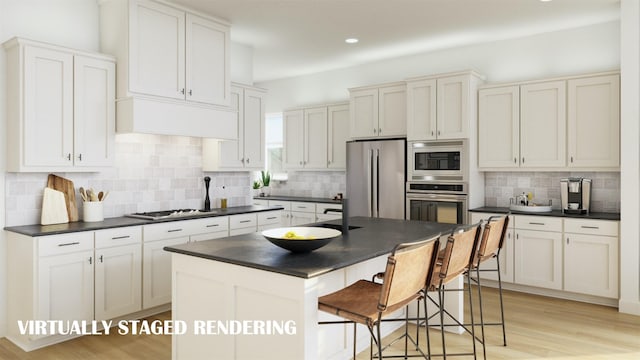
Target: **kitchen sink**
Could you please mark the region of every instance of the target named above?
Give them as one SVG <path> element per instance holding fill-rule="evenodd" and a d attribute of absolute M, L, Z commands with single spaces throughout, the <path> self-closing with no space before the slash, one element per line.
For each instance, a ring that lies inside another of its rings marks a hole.
<path fill-rule="evenodd" d="M 320 227 L 334 229 L 340 231 L 342 231 L 342 225 L 340 224 L 333 224 L 321 223 L 319 224 L 315 224 L 311 226 L 316 227 Z M 353 230 L 361 228 L 360 226 L 355 226 L 349 225 L 348 228 L 348 230 Z"/>
<path fill-rule="evenodd" d="M 533 206 L 529 205 L 529 206 L 525 205 L 511 204 L 508 208 L 513 211 L 525 212 L 534 213 L 538 213 L 551 212 L 553 208 L 549 205 L 537 205 Z"/>

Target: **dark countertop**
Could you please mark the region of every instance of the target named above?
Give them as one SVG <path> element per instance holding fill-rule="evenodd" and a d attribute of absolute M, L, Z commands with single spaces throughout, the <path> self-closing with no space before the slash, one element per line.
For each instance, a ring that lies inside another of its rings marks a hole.
<path fill-rule="evenodd" d="M 505 214 L 510 213 L 516 215 L 546 216 L 573 218 L 591 219 L 598 220 L 620 220 L 620 213 L 591 212 L 587 215 L 588 214 L 574 214 L 564 213 L 560 210 L 552 210 L 551 212 L 537 213 L 533 213 L 517 211 L 512 211 L 506 207 L 480 207 L 469 210 L 471 212 L 481 212 Z"/>
<path fill-rule="evenodd" d="M 325 203 L 336 204 L 340 204 L 343 202 L 340 200 L 336 200 L 329 198 L 321 198 L 307 197 L 285 196 L 272 195 L 263 197 L 257 196 L 252 199 L 259 200 L 270 200 L 289 201 L 306 202 Z"/>
<path fill-rule="evenodd" d="M 450 232 L 456 225 L 434 223 L 428 222 L 360 217 L 349 218 L 349 225 L 362 226 L 358 229 L 350 230 L 347 236 L 339 236 L 327 245 L 310 253 L 294 254 L 271 243 L 259 233 L 255 233 L 205 241 L 194 242 L 163 248 L 168 251 L 218 261 L 304 278 L 311 278 L 373 258 L 390 253 L 396 244 L 424 239 L 442 233 Z M 340 219 L 322 223 L 342 224 Z"/>
<path fill-rule="evenodd" d="M 4 230 L 13 232 L 33 237 L 85 231 L 92 231 L 113 228 L 142 225 L 202 218 L 233 215 L 282 209 L 282 207 L 276 206 L 266 207 L 268 206 L 249 205 L 251 206 L 242 206 L 214 209 L 210 212 L 204 213 L 197 215 L 171 218 L 156 220 L 149 220 L 126 217 L 121 217 L 107 218 L 100 222 L 86 222 L 80 221 L 60 224 L 46 225 L 30 225 L 5 227 Z"/>

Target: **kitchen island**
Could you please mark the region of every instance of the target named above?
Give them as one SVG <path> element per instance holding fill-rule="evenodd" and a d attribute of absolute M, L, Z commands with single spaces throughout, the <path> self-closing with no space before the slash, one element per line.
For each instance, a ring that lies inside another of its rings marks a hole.
<path fill-rule="evenodd" d="M 293 254 L 270 243 L 259 233 L 250 234 L 166 247 L 172 254 L 172 320 L 187 325 L 185 334 L 173 334 L 172 353 L 173 359 L 207 358 L 262 359 L 344 359 L 351 357 L 352 331 L 345 325 L 317 325 L 318 321 L 340 319 L 317 311 L 317 297 L 340 289 L 360 279 L 369 279 L 374 274 L 384 270 L 386 258 L 396 244 L 415 241 L 450 232 L 455 225 L 399 220 L 350 217 L 350 226 L 359 227 L 335 239 L 326 246 L 308 254 Z M 456 314 L 462 314 L 462 304 L 459 297 L 451 296 L 447 308 Z M 369 333 L 363 328 L 357 332 L 359 351 L 369 345 Z M 382 328 L 385 334 L 402 324 L 393 322 Z M 341 221 L 331 221 L 326 223 L 339 225 Z"/>

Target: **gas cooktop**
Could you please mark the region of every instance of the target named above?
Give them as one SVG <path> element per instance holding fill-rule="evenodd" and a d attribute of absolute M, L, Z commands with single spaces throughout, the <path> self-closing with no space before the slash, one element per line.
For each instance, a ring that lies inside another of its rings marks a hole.
<path fill-rule="evenodd" d="M 144 212 L 128 214 L 124 216 L 149 220 L 157 220 L 169 218 L 175 218 L 188 216 L 201 215 L 212 213 L 196 209 L 177 209 L 173 210 L 168 210 L 148 212 Z"/>

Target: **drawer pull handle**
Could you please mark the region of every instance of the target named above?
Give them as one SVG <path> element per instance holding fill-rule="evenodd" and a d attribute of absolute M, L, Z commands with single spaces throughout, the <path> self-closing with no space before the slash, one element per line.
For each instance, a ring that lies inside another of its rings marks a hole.
<path fill-rule="evenodd" d="M 581 226 L 581 228 L 588 229 L 599 229 L 599 227 L 597 226 Z"/>
<path fill-rule="evenodd" d="M 91 258 L 90 256 L 88 260 L 90 265 L 92 264 L 92 256 Z"/>
<path fill-rule="evenodd" d="M 218 224 L 209 224 L 211 225 L 206 225 L 207 228 L 214 227 L 216 227 L 220 225 Z"/>
<path fill-rule="evenodd" d="M 244 220 L 240 221 L 240 223 L 249 223 L 252 221 L 250 220 Z"/>
<path fill-rule="evenodd" d="M 99 258 L 100 262 L 103 263 L 104 261 L 103 260 L 103 256 L 102 254 Z"/>
<path fill-rule="evenodd" d="M 569 240 L 570 241 L 568 237 L 567 236 L 566 243 L 569 244 Z"/>
<path fill-rule="evenodd" d="M 131 238 L 129 237 L 131 236 L 128 235 L 124 236 L 112 237 L 112 240 L 117 240 Z"/>
<path fill-rule="evenodd" d="M 59 247 L 68 246 L 78 245 L 81 243 L 77 242 L 72 242 L 70 243 L 66 243 L 58 244 Z"/>
<path fill-rule="evenodd" d="M 267 220 L 272 220 L 277 219 L 277 217 L 267 217 Z"/>
<path fill-rule="evenodd" d="M 545 224 L 546 223 L 533 222 L 529 222 L 530 225 L 540 225 L 544 226 Z"/>
<path fill-rule="evenodd" d="M 166 231 L 170 233 L 173 232 L 179 232 L 183 230 L 184 229 L 173 229 Z"/>

